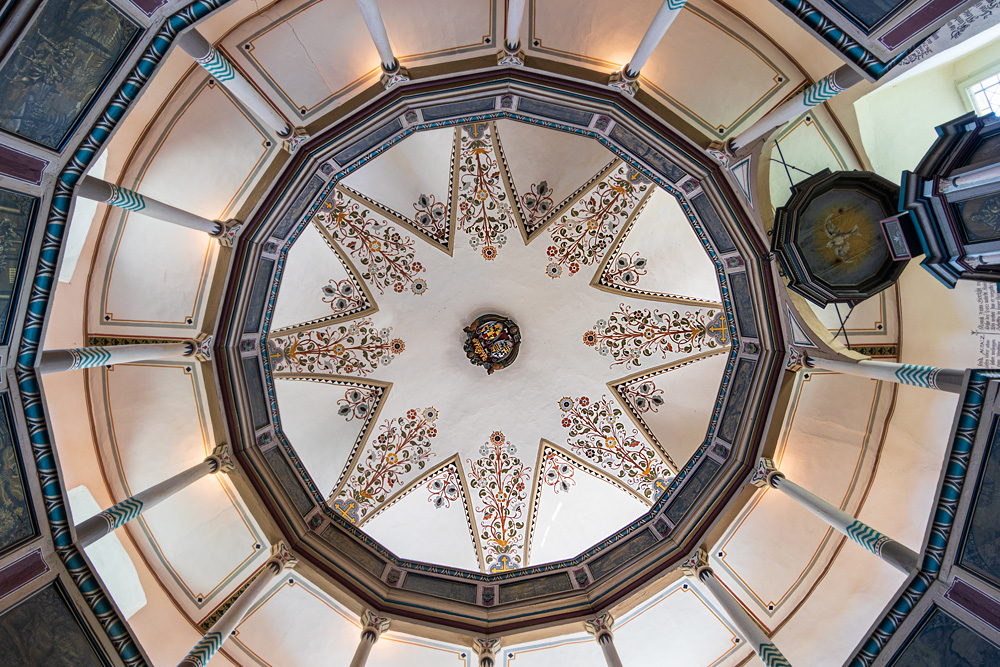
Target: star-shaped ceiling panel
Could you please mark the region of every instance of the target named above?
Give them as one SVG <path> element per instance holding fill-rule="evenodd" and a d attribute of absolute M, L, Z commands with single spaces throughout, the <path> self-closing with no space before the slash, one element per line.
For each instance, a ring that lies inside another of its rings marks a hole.
<path fill-rule="evenodd" d="M 403 558 L 493 573 L 573 556 L 645 513 L 705 436 L 730 343 L 714 267 L 675 199 L 594 142 L 574 135 L 505 120 L 416 133 L 355 172 L 335 187 L 289 252 L 268 344 L 282 427 L 292 446 L 333 509 Z M 504 323 L 466 329 L 484 315 L 498 315 Z"/>

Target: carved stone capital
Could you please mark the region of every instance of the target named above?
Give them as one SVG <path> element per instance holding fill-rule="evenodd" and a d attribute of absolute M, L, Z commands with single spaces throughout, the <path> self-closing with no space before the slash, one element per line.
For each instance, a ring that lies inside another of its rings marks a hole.
<path fill-rule="evenodd" d="M 371 640 L 373 643 L 385 632 L 389 630 L 391 619 L 381 616 L 370 610 L 365 610 L 361 619 L 363 624 L 362 633 L 362 637 L 368 635 L 372 635 Z"/>
<path fill-rule="evenodd" d="M 497 53 L 497 65 L 503 67 L 523 67 L 524 65 L 525 56 L 524 51 L 519 48 L 513 51 L 508 50 L 505 44 L 505 48 Z"/>
<path fill-rule="evenodd" d="M 219 473 L 229 473 L 235 469 L 235 462 L 232 456 L 232 451 L 228 443 L 220 443 L 214 449 L 212 453 L 208 458 L 216 462 L 216 468 L 214 472 Z"/>
<path fill-rule="evenodd" d="M 786 361 L 786 369 L 788 370 L 797 371 L 806 366 L 807 362 L 805 353 L 800 349 L 793 346 L 789 346 L 788 351 L 788 355 Z"/>
<path fill-rule="evenodd" d="M 614 622 L 614 618 L 609 612 L 604 612 L 596 617 L 588 620 L 584 621 L 584 625 L 587 632 L 595 637 L 600 643 L 604 637 L 613 637 L 612 629 Z"/>
<path fill-rule="evenodd" d="M 637 78 L 629 77 L 624 68 L 615 72 L 610 76 L 608 85 L 613 89 L 617 90 L 633 98 L 639 88 L 639 84 Z"/>
<path fill-rule="evenodd" d="M 411 80 L 410 73 L 397 62 L 395 68 L 388 70 L 383 66 L 382 73 L 380 80 L 386 90 L 390 90 L 397 85 Z"/>
<path fill-rule="evenodd" d="M 288 548 L 284 541 L 279 541 L 271 546 L 271 556 L 268 562 L 273 562 L 279 567 L 279 574 L 282 570 L 294 568 L 297 564 L 297 559 Z"/>
<path fill-rule="evenodd" d="M 764 457 L 760 459 L 750 479 L 751 484 L 761 488 L 773 485 L 772 481 L 774 477 L 781 474 L 772 459 Z"/>
<path fill-rule="evenodd" d="M 283 147 L 290 153 L 295 153 L 299 146 L 301 144 L 308 140 L 311 136 L 305 128 L 297 127 L 292 130 L 291 136 L 283 141 Z"/>
<path fill-rule="evenodd" d="M 473 638 L 473 648 L 477 653 L 481 667 L 493 667 L 496 660 L 496 656 L 500 651 L 500 640 L 491 638 Z"/>
<path fill-rule="evenodd" d="M 723 166 L 728 167 L 731 162 L 736 160 L 729 147 L 728 142 L 712 142 L 706 151 L 710 157 Z"/>
<path fill-rule="evenodd" d="M 210 361 L 212 358 L 212 336 L 201 332 L 196 338 L 187 340 L 192 349 L 185 356 L 194 358 L 199 361 Z"/>
<path fill-rule="evenodd" d="M 704 549 L 698 548 L 686 559 L 681 563 L 680 567 L 684 574 L 691 577 L 698 578 L 703 571 L 711 571 L 708 562 L 707 554 Z"/>

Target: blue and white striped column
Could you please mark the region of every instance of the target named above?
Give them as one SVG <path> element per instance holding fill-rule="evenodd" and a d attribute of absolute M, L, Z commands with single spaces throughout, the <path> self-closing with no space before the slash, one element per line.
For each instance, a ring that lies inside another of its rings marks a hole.
<path fill-rule="evenodd" d="M 811 109 L 831 99 L 841 92 L 861 81 L 863 77 L 849 65 L 845 65 L 766 114 L 754 124 L 729 142 L 729 149 L 735 153 L 769 132 L 796 118 Z"/>
<path fill-rule="evenodd" d="M 220 236 L 226 227 L 223 223 L 202 217 L 142 195 L 136 192 L 90 176 L 84 176 L 79 182 L 76 192 L 78 196 L 95 201 L 105 203 L 132 212 L 141 212 L 145 215 L 179 225 L 205 232 L 213 236 Z"/>
<path fill-rule="evenodd" d="M 807 356 L 806 365 L 812 368 L 817 368 L 879 380 L 961 394 L 964 380 L 965 372 L 961 370 L 900 363 L 866 360 L 856 362 Z"/>
<path fill-rule="evenodd" d="M 919 554 L 881 533 L 789 480 L 778 470 L 771 459 L 761 458 L 750 482 L 759 487 L 771 487 L 780 491 L 826 522 L 832 527 L 903 573 L 908 574 L 919 569 L 921 559 Z"/>
<path fill-rule="evenodd" d="M 628 94 L 633 94 L 637 88 L 636 81 L 642 68 L 648 60 L 654 50 L 686 4 L 686 0 L 664 0 L 629 62 L 618 72 L 612 75 L 610 85 Z"/>
<path fill-rule="evenodd" d="M 192 28 L 182 35 L 177 41 L 180 47 L 210 74 L 216 81 L 241 102 L 258 118 L 273 129 L 279 138 L 291 138 L 293 129 L 287 121 L 255 87 L 226 58 L 220 51 L 212 46 L 202 35 Z"/>
<path fill-rule="evenodd" d="M 703 549 L 698 549 L 680 565 L 684 573 L 702 583 L 719 605 L 742 639 L 753 648 L 762 662 L 769 667 L 791 667 L 791 663 L 786 659 L 761 626 L 733 594 L 717 577 L 708 563 L 707 555 Z"/>
<path fill-rule="evenodd" d="M 209 474 L 220 472 L 229 473 L 235 466 L 229 446 L 223 443 L 216 447 L 212 454 L 196 465 L 148 489 L 136 494 L 85 520 L 75 527 L 78 543 L 83 547 L 89 546 L 194 482 Z"/>
<path fill-rule="evenodd" d="M 43 350 L 38 365 L 38 372 L 44 374 L 151 360 L 165 358 L 193 357 L 199 349 L 199 343 L 193 340 L 174 343 L 154 344 L 133 344 L 109 346 L 95 346 L 71 349 Z"/>
<path fill-rule="evenodd" d="M 253 580 L 216 622 L 202 639 L 179 664 L 178 667 L 205 667 L 218 651 L 262 595 L 277 577 L 285 570 L 294 567 L 297 561 L 283 542 L 279 542 L 271 547 L 271 556 Z"/>

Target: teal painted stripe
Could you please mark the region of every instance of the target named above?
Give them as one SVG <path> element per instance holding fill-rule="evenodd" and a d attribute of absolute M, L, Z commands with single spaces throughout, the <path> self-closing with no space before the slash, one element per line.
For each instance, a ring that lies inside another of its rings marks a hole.
<path fill-rule="evenodd" d="M 806 89 L 804 93 L 804 102 L 807 106 L 812 107 L 816 106 L 836 96 L 842 89 L 835 84 L 833 75 L 830 75 Z"/>
<path fill-rule="evenodd" d="M 111 530 L 114 530 L 130 521 L 140 515 L 144 504 L 136 498 L 131 497 L 102 512 L 111 527 Z"/>
<path fill-rule="evenodd" d="M 936 388 L 936 384 L 934 380 L 937 373 L 937 369 L 932 367 L 907 364 L 902 364 L 895 374 L 900 383 L 915 386 L 927 388 Z"/>
<path fill-rule="evenodd" d="M 142 210 L 146 207 L 146 203 L 143 197 L 139 194 L 131 190 L 114 185 L 111 185 L 113 195 L 106 203 L 134 212 Z"/>
<path fill-rule="evenodd" d="M 760 644 L 757 652 L 762 661 L 769 667 L 791 667 L 791 663 L 786 659 L 773 643 Z"/>
<path fill-rule="evenodd" d="M 111 356 L 110 351 L 103 347 L 91 347 L 69 350 L 74 360 L 70 370 L 98 367 L 106 365 L 110 362 Z"/>
<path fill-rule="evenodd" d="M 682 9 L 685 5 L 687 0 L 668 0 L 667 4 L 669 9 L 674 10 L 678 10 Z"/>
<path fill-rule="evenodd" d="M 198 667 L 204 667 L 211 660 L 221 647 L 223 640 L 221 633 L 214 631 L 206 634 L 202 639 L 189 653 L 183 662 L 185 664 L 195 665 Z"/>
<path fill-rule="evenodd" d="M 852 524 L 847 527 L 847 533 L 849 537 L 875 555 L 880 555 L 882 545 L 889 540 L 889 538 L 856 519 Z"/>
<path fill-rule="evenodd" d="M 214 47 L 208 57 L 204 60 L 198 60 L 199 64 L 220 83 L 224 83 L 233 79 L 236 77 L 236 71 L 226 58 Z"/>

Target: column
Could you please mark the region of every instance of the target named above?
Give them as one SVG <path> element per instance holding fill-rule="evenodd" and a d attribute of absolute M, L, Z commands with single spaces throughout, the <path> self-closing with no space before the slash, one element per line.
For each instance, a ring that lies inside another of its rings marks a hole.
<path fill-rule="evenodd" d="M 880 380 L 961 394 L 965 373 L 961 370 L 880 361 L 864 360 L 858 362 L 805 356 L 806 366 Z"/>
<path fill-rule="evenodd" d="M 226 227 L 223 223 L 201 217 L 151 198 L 147 198 L 133 191 L 90 176 L 83 176 L 77 187 L 76 194 L 83 198 L 104 203 L 134 212 L 140 212 L 151 217 L 208 233 L 213 236 L 220 236 Z"/>
<path fill-rule="evenodd" d="M 498 66 L 523 66 L 524 62 L 520 42 L 520 29 L 523 18 L 525 6 L 525 0 L 508 0 L 508 7 L 504 48 L 498 55 Z"/>
<path fill-rule="evenodd" d="M 292 127 L 285 119 L 241 73 L 237 71 L 219 50 L 215 48 L 196 30 L 192 28 L 182 35 L 178 41 L 179 46 L 210 74 L 216 81 L 241 102 L 258 118 L 273 129 L 279 138 L 290 138 L 292 134 Z"/>
<path fill-rule="evenodd" d="M 376 0 L 356 0 L 360 9 L 368 30 L 380 56 L 383 73 L 381 81 L 387 90 L 400 83 L 409 81 L 408 73 L 402 68 L 393 53 L 381 14 Z"/>
<path fill-rule="evenodd" d="M 148 489 L 128 498 L 105 510 L 83 521 L 75 527 L 80 546 L 87 547 L 194 482 L 211 473 L 223 472 L 227 473 L 234 469 L 235 465 L 228 445 L 224 443 L 217 446 L 210 455 L 198 464 Z"/>
<path fill-rule="evenodd" d="M 297 561 L 283 542 L 279 542 L 271 547 L 271 556 L 256 577 L 225 612 L 202 639 L 180 663 L 177 667 L 205 667 L 268 587 L 286 569 L 294 567 Z"/>
<path fill-rule="evenodd" d="M 698 549 L 692 556 L 682 563 L 681 568 L 685 574 L 702 582 L 720 606 L 743 640 L 753 648 L 761 660 L 769 667 L 792 667 L 790 663 L 772 642 L 762 627 L 725 585 L 718 579 L 708 563 L 707 556 L 704 550 Z"/>
<path fill-rule="evenodd" d="M 375 643 L 382 634 L 387 631 L 390 625 L 390 619 L 376 615 L 373 611 L 366 610 L 362 617 L 363 626 L 361 636 L 361 640 L 349 667 L 365 667 L 370 653 Z"/>
<path fill-rule="evenodd" d="M 653 20 L 643 37 L 630 61 L 619 72 L 613 73 L 609 85 L 633 96 L 638 87 L 636 81 L 642 68 L 681 10 L 686 5 L 686 0 L 664 0 Z"/>
<path fill-rule="evenodd" d="M 845 65 L 766 114 L 753 125 L 729 142 L 729 148 L 734 153 L 771 131 L 798 117 L 810 109 L 823 103 L 862 80 L 862 76 L 849 65 Z"/>
<path fill-rule="evenodd" d="M 623 667 L 621 660 L 614 645 L 612 629 L 614 622 L 613 616 L 609 613 L 605 612 L 593 619 L 588 620 L 584 622 L 585 628 L 587 632 L 595 637 L 602 649 L 608 667 Z"/>
<path fill-rule="evenodd" d="M 938 183 L 938 191 L 943 194 L 969 189 L 983 185 L 1000 183 L 1000 163 L 991 165 L 963 173 L 963 174 L 940 179 Z"/>
<path fill-rule="evenodd" d="M 497 654 L 500 650 L 500 639 L 476 638 L 473 641 L 473 647 L 478 656 L 479 662 L 479 667 L 495 667 L 497 662 Z"/>
<path fill-rule="evenodd" d="M 776 467 L 771 459 L 763 458 L 759 461 L 750 482 L 759 487 L 769 486 L 777 489 L 823 520 L 832 527 L 905 574 L 909 574 L 919 568 L 921 559 L 919 554 L 875 530 L 829 503 L 787 479 Z"/>
<path fill-rule="evenodd" d="M 133 344 L 109 346 L 95 346 L 71 349 L 43 350 L 38 365 L 38 371 L 43 374 L 165 358 L 192 357 L 200 358 L 199 353 L 205 353 L 208 343 L 203 343 L 193 340 L 183 342 L 156 344 Z"/>

